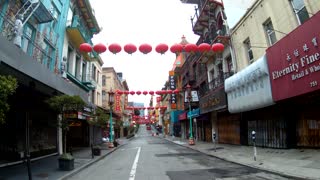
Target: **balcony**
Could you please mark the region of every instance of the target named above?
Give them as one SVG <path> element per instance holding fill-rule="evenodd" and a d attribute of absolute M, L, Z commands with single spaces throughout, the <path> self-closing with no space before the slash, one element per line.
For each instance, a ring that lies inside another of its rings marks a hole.
<path fill-rule="evenodd" d="M 34 13 L 32 15 L 37 19 L 38 23 L 46 23 L 51 21 L 55 19 L 54 18 L 50 11 L 46 8 L 42 2 L 44 1 L 42 0 L 40 0 L 38 1 L 39 5 L 36 9 Z M 31 3 L 27 1 L 29 0 L 23 0 L 21 1 L 24 6 L 24 7 L 33 6 L 33 4 L 29 4 Z M 29 19 L 27 18 L 25 17 L 25 19 Z M 28 16 L 28 14 L 25 15 Z M 36 4 L 38 3 L 33 3 Z"/>
<path fill-rule="evenodd" d="M 67 23 L 67 29 L 66 27 L 67 34 L 71 42 L 75 47 L 79 47 L 81 43 L 88 43 L 89 40 L 90 42 L 91 36 L 89 35 L 89 31 L 84 27 L 86 27 L 85 25 L 78 16 L 74 16 L 73 20 L 68 22 Z M 87 60 L 91 60 L 91 58 L 89 54 L 87 53 L 83 53 L 85 59 Z"/>
<path fill-rule="evenodd" d="M 231 72 L 227 72 L 225 73 L 224 73 L 213 79 L 207 84 L 205 85 L 207 86 L 200 86 L 199 88 L 199 92 L 200 96 L 203 96 L 209 93 L 210 92 L 215 91 L 217 89 L 222 88 L 224 87 L 224 83 L 225 79 L 229 78 L 231 76 L 235 73 Z"/>
<path fill-rule="evenodd" d="M 200 36 L 203 35 L 203 32 L 205 28 L 209 28 L 209 21 L 213 19 L 215 19 L 215 10 L 217 6 L 223 6 L 223 4 L 221 0 L 207 0 L 203 1 L 200 1 L 197 8 L 195 10 L 195 14 L 191 18 L 192 28 L 195 34 L 200 35 Z"/>
<path fill-rule="evenodd" d="M 58 37 L 58 36 L 55 32 L 48 30 L 51 32 L 47 33 L 42 33 L 38 31 L 33 31 L 32 33 L 37 35 L 35 40 L 34 38 L 33 40 L 31 33 L 29 32 L 24 31 L 23 38 L 23 42 L 21 48 L 24 52 L 39 63 L 43 65 L 49 69 L 50 70 L 56 72 L 54 73 L 58 73 L 58 68 L 55 64 L 54 68 L 53 65 L 58 59 L 53 52 L 49 53 L 45 48 L 44 50 L 43 43 L 44 41 L 50 44 L 54 52 L 55 50 Z M 12 17 L 0 13 L 0 17 L 3 21 L 0 27 L 1 32 L 0 33 L 3 37 L 4 37 L 9 41 L 13 43 L 14 37 L 13 31 L 14 27 L 14 22 L 12 21 Z"/>
<path fill-rule="evenodd" d="M 91 74 L 88 74 L 84 77 L 83 77 L 82 81 L 84 85 L 86 85 L 90 90 L 91 88 L 91 90 L 96 88 L 97 84 L 95 80 L 92 76 Z"/>

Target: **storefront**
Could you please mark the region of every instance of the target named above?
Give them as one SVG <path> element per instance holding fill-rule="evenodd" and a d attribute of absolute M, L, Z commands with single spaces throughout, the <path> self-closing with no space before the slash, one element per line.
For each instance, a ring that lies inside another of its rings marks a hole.
<path fill-rule="evenodd" d="M 181 138 L 184 139 L 188 139 L 189 135 L 188 134 L 189 130 L 188 132 L 188 123 L 189 121 L 187 119 L 187 113 L 185 110 L 184 112 L 178 115 L 178 119 L 180 123 L 181 129 Z"/>
<path fill-rule="evenodd" d="M 288 130 L 289 125 L 287 116 L 286 109 L 277 104 L 273 101 L 266 55 L 264 55 L 252 64 L 225 81 L 225 90 L 227 94 L 228 102 L 228 111 L 233 114 L 233 117 L 228 116 L 222 126 L 226 129 L 226 136 L 220 137 L 220 141 L 231 142 L 238 144 L 247 144 L 251 145 L 253 144 L 251 135 L 254 130 L 256 134 L 256 145 L 264 147 L 287 148 L 289 140 L 287 137 L 290 132 Z"/>
<path fill-rule="evenodd" d="M 268 61 L 270 79 L 271 81 L 272 93 L 274 101 L 286 107 L 292 115 L 295 128 L 295 136 L 296 146 L 305 147 L 320 147 L 320 117 L 318 112 L 320 108 L 320 48 L 319 50 L 320 42 L 320 11 L 299 27 L 298 27 L 271 47 L 267 49 L 266 53 Z"/>

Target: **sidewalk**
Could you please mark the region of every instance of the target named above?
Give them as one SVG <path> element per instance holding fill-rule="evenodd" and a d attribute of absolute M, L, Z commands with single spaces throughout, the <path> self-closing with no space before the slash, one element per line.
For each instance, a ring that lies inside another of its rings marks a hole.
<path fill-rule="evenodd" d="M 279 149 L 265 148 L 257 147 L 257 158 L 254 162 L 253 155 L 253 146 L 246 146 L 223 144 L 216 144 L 216 151 L 214 151 L 214 144 L 211 142 L 196 141 L 195 145 L 191 146 L 188 144 L 188 140 L 175 137 L 167 137 L 163 139 L 165 139 L 175 143 L 218 158 L 251 167 L 269 171 L 288 176 L 306 179 L 316 179 L 320 180 L 320 149 Z M 164 136 L 158 136 L 162 138 Z"/>
<path fill-rule="evenodd" d="M 58 157 L 60 156 L 56 155 L 35 161 L 31 162 L 32 180 L 44 180 L 42 179 L 50 180 L 61 180 L 65 179 L 89 166 L 94 163 L 102 159 L 106 156 L 119 148 L 124 145 L 128 143 L 128 141 L 132 139 L 120 138 L 119 140 L 120 146 L 110 149 L 108 148 L 107 144 L 102 144 L 103 148 L 101 150 L 101 156 L 96 156 L 92 159 L 91 151 L 91 147 L 85 147 L 76 149 L 73 151 L 74 161 L 74 170 L 70 171 L 62 171 L 58 169 Z M 28 173 L 26 164 L 25 164 L 14 165 L 16 166 L 6 167 L 0 168 L 0 180 L 28 180 Z"/>

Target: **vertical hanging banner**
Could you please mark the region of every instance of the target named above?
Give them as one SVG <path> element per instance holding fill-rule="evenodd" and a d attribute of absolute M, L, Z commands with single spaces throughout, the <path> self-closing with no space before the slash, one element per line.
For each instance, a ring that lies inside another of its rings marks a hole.
<path fill-rule="evenodd" d="M 171 90 L 175 90 L 176 88 L 176 83 L 174 71 L 169 71 L 169 89 Z M 171 100 L 170 98 L 171 104 L 171 109 L 176 109 L 176 94 L 172 93 L 171 96 Z"/>
<path fill-rule="evenodd" d="M 121 99 L 120 101 L 121 96 L 117 94 L 115 96 L 115 111 L 117 112 L 121 112 Z"/>

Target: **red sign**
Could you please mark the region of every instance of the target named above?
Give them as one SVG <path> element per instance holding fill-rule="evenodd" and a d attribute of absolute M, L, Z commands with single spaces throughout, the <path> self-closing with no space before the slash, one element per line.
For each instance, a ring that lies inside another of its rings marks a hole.
<path fill-rule="evenodd" d="M 121 96 L 117 94 L 115 96 L 115 111 L 117 112 L 121 112 Z"/>
<path fill-rule="evenodd" d="M 287 35 L 271 47 L 266 50 L 267 62 L 268 62 L 270 79 L 271 79 L 272 93 L 274 101 L 278 101 L 284 99 L 300 95 L 320 89 L 320 17 L 320 11 L 317 14 L 310 18 L 310 19 Z"/>

